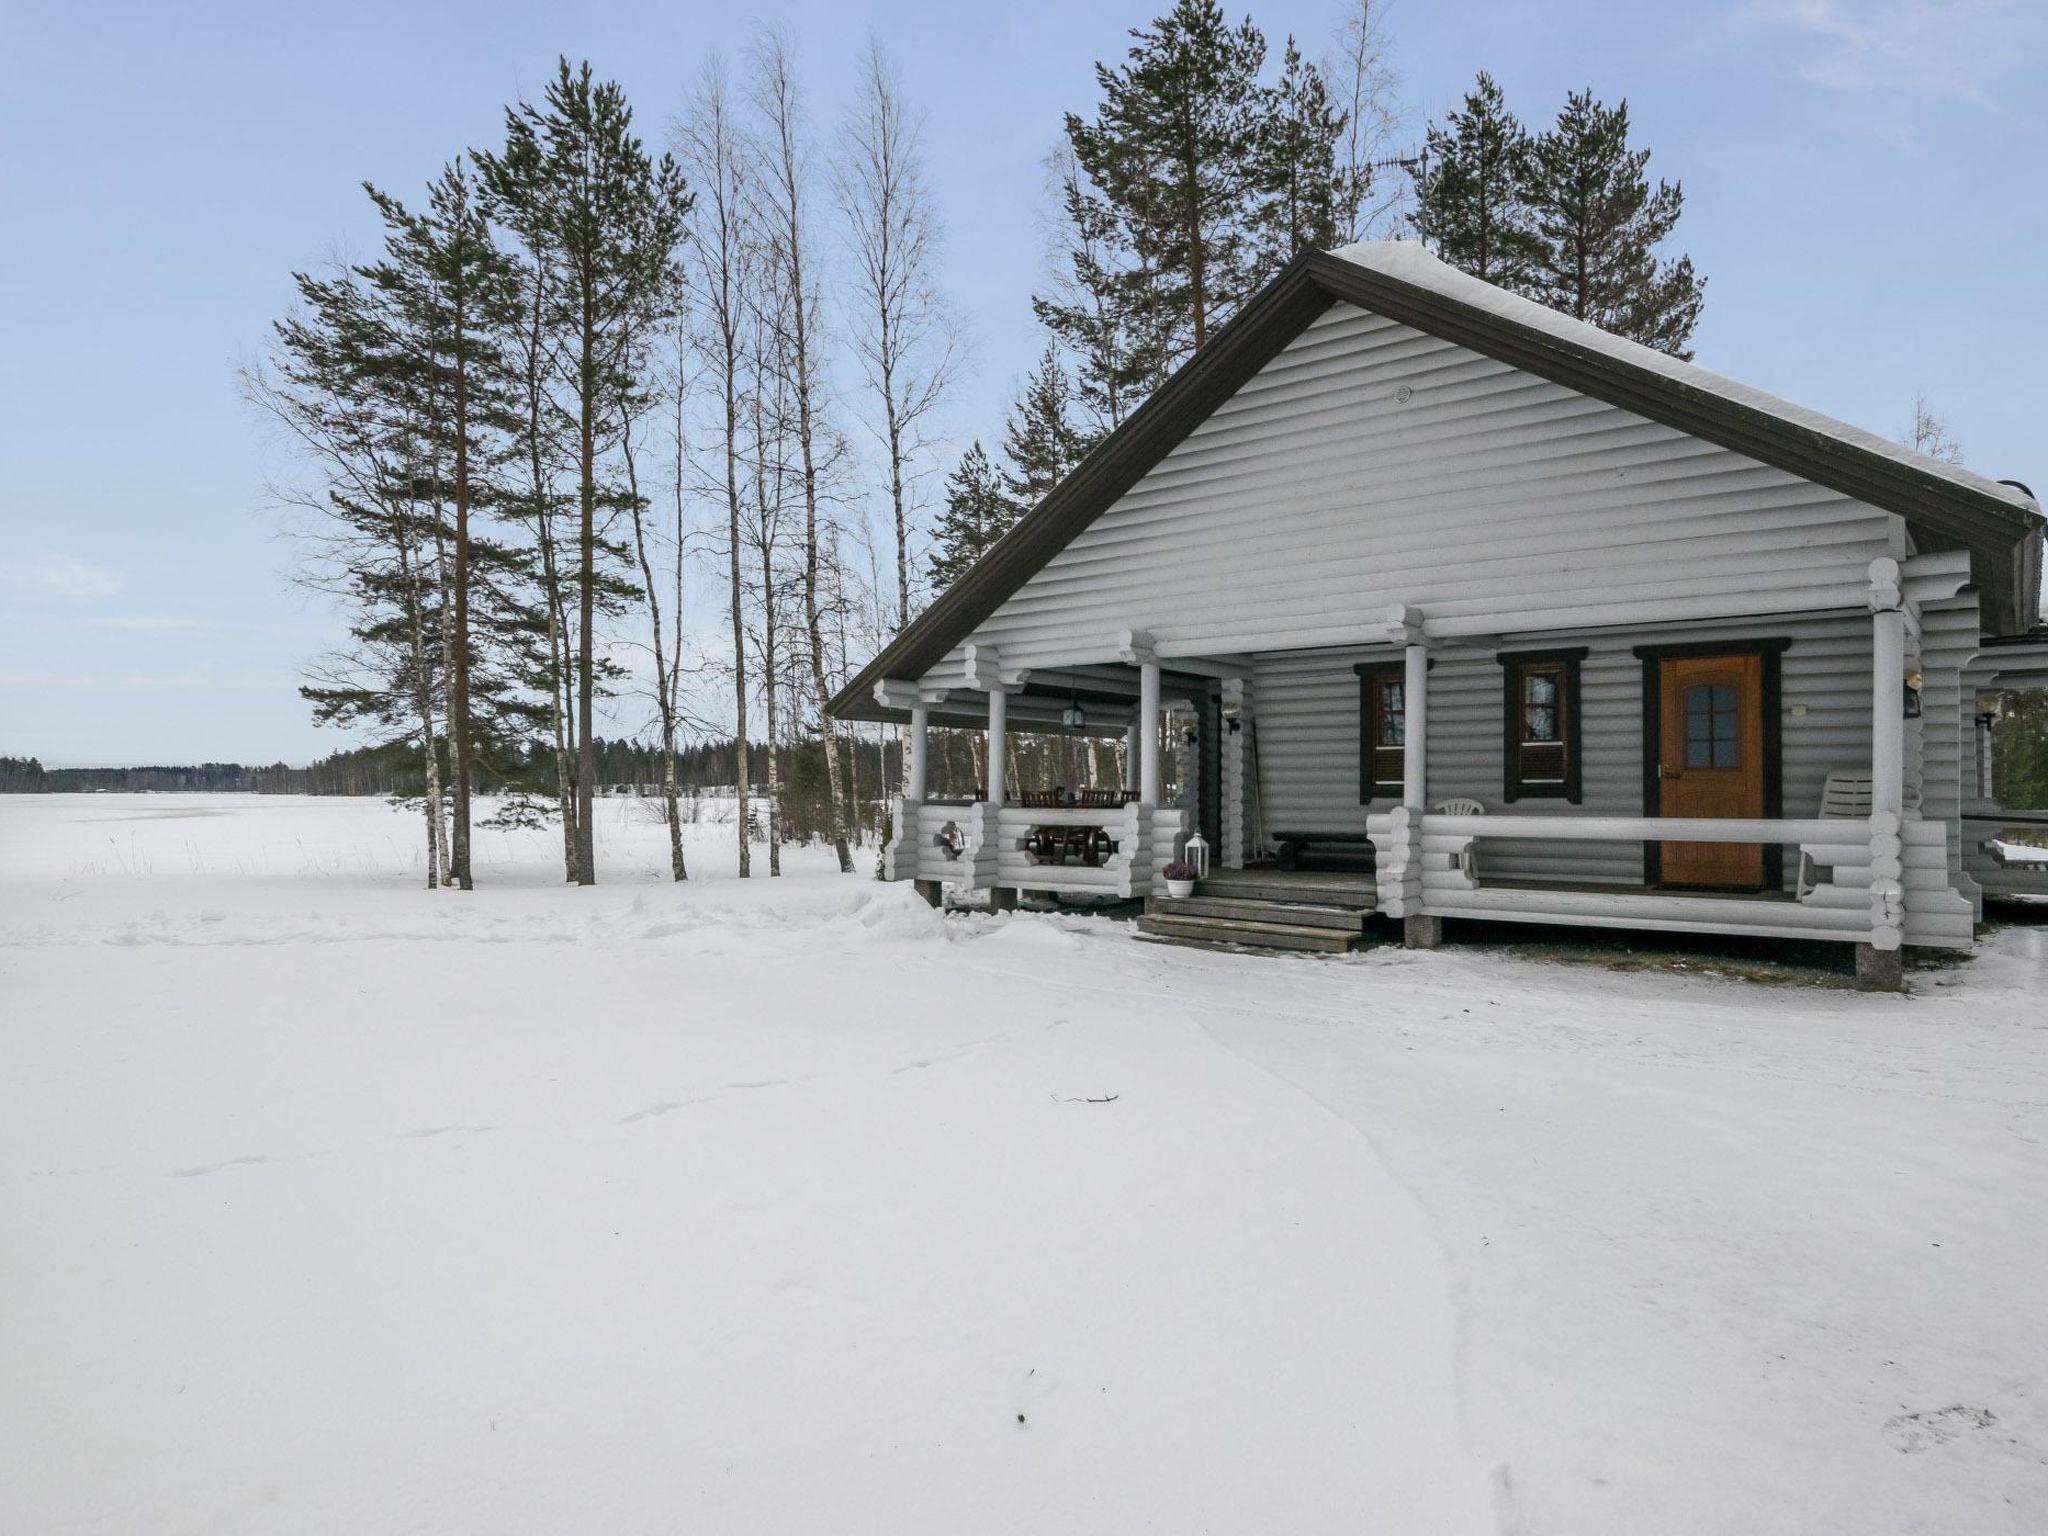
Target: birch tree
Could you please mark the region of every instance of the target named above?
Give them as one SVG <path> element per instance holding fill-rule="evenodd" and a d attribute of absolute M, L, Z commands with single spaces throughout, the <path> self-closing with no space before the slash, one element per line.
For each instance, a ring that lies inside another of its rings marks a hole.
<path fill-rule="evenodd" d="M 961 331 L 936 284 L 941 233 L 922 163 L 922 122 L 906 107 L 900 76 L 872 37 L 861 60 L 855 105 L 844 126 L 833 180 L 854 267 L 848 336 L 875 405 L 870 422 L 884 452 L 894 535 L 896 624 L 908 625 L 912 610 L 910 563 L 911 485 L 927 447 L 920 428 L 952 382 L 961 359 Z"/>
<path fill-rule="evenodd" d="M 780 876 L 781 826 L 781 669 L 785 664 L 780 643 L 786 582 L 780 567 L 792 477 L 786 447 L 790 435 L 789 370 L 775 355 L 787 343 L 788 327 L 763 307 L 784 296 L 764 288 L 749 311 L 748 375 L 745 408 L 749 453 L 750 496 L 738 527 L 759 577 L 753 592 L 765 716 L 766 762 L 766 834 L 770 877 Z M 745 752 L 744 737 L 737 746 Z"/>
<path fill-rule="evenodd" d="M 677 589 L 668 609 L 678 628 L 673 638 L 664 631 L 662 583 L 656 576 L 656 563 L 662 557 L 649 533 L 649 499 L 642 493 L 638 469 L 639 457 L 634 438 L 635 412 L 629 409 L 621 420 L 621 456 L 628 482 L 628 505 L 634 554 L 642 582 L 642 597 L 649 629 L 654 694 L 661 747 L 661 790 L 669 840 L 672 879 L 680 883 L 688 878 L 682 838 L 676 763 L 678 742 L 681 632 L 680 570 L 684 556 L 681 491 L 678 486 L 676 523 L 671 549 Z M 679 401 L 684 386 L 680 371 L 673 385 Z M 683 444 L 678 440 L 678 477 Z"/>
<path fill-rule="evenodd" d="M 785 301 L 772 311 L 787 328 L 785 345 L 776 348 L 775 361 L 787 371 L 803 516 L 802 591 L 809 666 L 826 769 L 832 841 L 841 872 L 852 872 L 845 793 L 846 778 L 828 705 L 831 695 L 825 641 L 821 578 L 820 455 L 821 360 L 817 352 L 818 297 L 811 270 L 810 165 L 799 90 L 790 44 L 781 34 L 770 31 L 760 37 L 754 51 L 754 101 L 763 122 L 760 189 L 763 238 L 769 276 Z"/>
<path fill-rule="evenodd" d="M 716 59 L 705 66 L 676 139 L 697 191 L 692 220 L 695 341 L 717 388 L 718 485 L 724 495 L 727 614 L 730 629 L 736 769 L 738 872 L 743 879 L 751 875 L 749 739 L 743 524 L 744 383 L 747 313 L 754 300 L 754 252 L 746 222 L 749 185 L 747 161 L 723 69 Z"/>
<path fill-rule="evenodd" d="M 1379 174 L 1396 168 L 1399 139 L 1409 120 L 1400 98 L 1400 79 L 1387 26 L 1388 0 L 1356 0 L 1346 14 L 1321 71 L 1344 118 L 1339 147 L 1338 238 L 1345 243 L 1387 238 L 1399 225 L 1407 188 L 1403 176 Z"/>

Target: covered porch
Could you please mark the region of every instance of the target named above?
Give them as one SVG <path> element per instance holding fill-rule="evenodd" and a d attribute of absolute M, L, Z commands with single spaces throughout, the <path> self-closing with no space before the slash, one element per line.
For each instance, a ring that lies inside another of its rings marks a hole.
<path fill-rule="evenodd" d="M 992 649 L 968 643 L 958 678 L 877 683 L 874 697 L 908 725 L 908 792 L 895 804 L 887 876 L 917 881 L 933 900 L 945 889 L 991 892 L 1000 903 L 1024 891 L 1151 898 L 1150 916 L 1175 916 L 1159 875 L 1197 833 L 1218 875 L 1342 843 L 1366 895 L 1348 906 L 1400 920 L 1409 945 L 1433 947 L 1447 918 L 1764 936 L 1852 943 L 1870 985 L 1898 985 L 1903 945 L 1968 946 L 1976 916 L 1947 804 L 1964 790 L 1944 783 L 1924 744 L 1962 729 L 1964 655 L 1948 653 L 1940 611 L 1968 585 L 1967 563 L 1940 555 L 1870 561 L 1862 611 L 1774 618 L 1652 616 L 1597 640 L 1593 649 L 1642 673 L 1642 698 L 1582 701 L 1575 631 L 1503 634 L 1482 616 L 1399 606 L 1351 652 L 1319 652 L 1324 675 L 1340 667 L 1356 691 L 1357 819 L 1305 836 L 1285 825 L 1274 782 L 1340 787 L 1343 716 L 1327 682 L 1315 712 L 1277 747 L 1253 708 L 1282 709 L 1291 654 L 1167 655 L 1136 630 L 1054 669 L 1008 670 Z M 971 800 L 926 795 L 927 732 L 936 724 L 985 731 L 986 762 L 1002 764 L 1009 730 L 1113 733 L 1126 744 L 1124 784 L 1081 803 L 1054 803 L 1048 786 L 990 787 Z M 1601 793 L 1582 806 L 1577 718 L 1582 711 L 1634 736 L 1643 772 L 1639 799 L 1606 762 Z M 1168 710 L 1196 719 L 1194 791 L 1166 804 L 1161 783 L 1161 724 Z M 1777 662 L 1797 630 L 1812 661 L 1799 703 L 1780 698 Z M 1781 730 L 1808 754 L 1791 814 L 1778 781 Z M 1453 682 L 1438 752 L 1434 665 L 1442 659 Z M 1507 682 L 1505 702 L 1483 700 L 1471 679 L 1476 668 Z M 1506 792 L 1478 800 L 1466 787 L 1506 772 Z M 1747 769 L 1749 798 L 1713 789 Z M 1826 794 L 1812 761 L 1826 754 Z M 1479 760 L 1488 731 L 1494 768 Z"/>
<path fill-rule="evenodd" d="M 1142 634 L 1120 634 L 1105 656 L 1037 670 L 1007 669 L 993 649 L 968 645 L 959 683 L 881 681 L 875 688 L 876 703 L 905 721 L 906 787 L 891 807 L 891 838 L 884 860 L 884 878 L 913 880 L 935 904 L 946 893 L 988 893 L 998 905 L 1012 904 L 1021 892 L 1142 899 L 1197 833 L 1211 850 L 1223 839 L 1223 804 L 1243 765 L 1226 766 L 1221 741 L 1236 730 L 1237 685 L 1225 676 L 1230 665 L 1190 659 L 1164 665 Z M 1114 740 L 1122 766 L 1121 783 L 1079 785 L 1007 783 L 1011 732 Z M 977 793 L 962 798 L 934 794 L 930 785 L 931 732 L 940 727 L 980 732 L 985 782 Z M 1168 804 L 1163 777 L 1164 732 L 1176 718 L 1188 722 L 1180 794 Z"/>
<path fill-rule="evenodd" d="M 1870 564 L 1868 596 L 1867 756 L 1830 775 L 1812 815 L 1786 815 L 1777 786 L 1778 732 L 1792 727 L 1768 667 L 1753 712 L 1737 705 L 1742 645 L 1716 641 L 1636 646 L 1643 663 L 1643 815 L 1488 808 L 1472 800 L 1437 800 L 1429 780 L 1432 657 L 1446 641 L 1412 608 L 1391 615 L 1389 637 L 1402 650 L 1399 802 L 1368 816 L 1378 909 L 1402 921 L 1408 944 L 1433 947 L 1446 917 L 1847 942 L 1856 946 L 1859 979 L 1871 987 L 1897 988 L 1904 944 L 1967 948 L 1974 930 L 1974 904 L 1956 889 L 1951 826 L 1922 810 L 1945 793 L 1922 748 L 1931 729 L 1944 736 L 1953 726 L 1927 710 L 1959 707 L 1921 670 L 1944 662 L 1923 622 L 1922 603 L 1954 597 L 1963 584 L 1956 562 L 1938 557 L 1920 563 L 1880 558 Z M 1509 844 L 1540 849 L 1605 843 L 1642 849 L 1642 880 L 1550 880 L 1494 875 L 1491 852 Z M 1747 803 L 1715 789 L 1753 756 L 1768 761 L 1768 794 Z M 1512 762 L 1518 740 L 1539 734 L 1518 714 L 1510 675 L 1506 749 Z M 1659 698 L 1658 676 L 1680 680 Z M 1560 715 L 1568 706 L 1560 683 L 1553 696 Z"/>

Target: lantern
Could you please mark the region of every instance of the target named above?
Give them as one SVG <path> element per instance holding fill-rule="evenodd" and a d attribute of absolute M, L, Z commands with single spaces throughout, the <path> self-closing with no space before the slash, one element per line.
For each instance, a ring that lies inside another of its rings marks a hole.
<path fill-rule="evenodd" d="M 1206 878 L 1209 872 L 1209 846 L 1198 830 L 1188 838 L 1183 848 L 1182 859 L 1196 868 L 1198 878 Z"/>
<path fill-rule="evenodd" d="M 1071 731 L 1079 731 L 1086 725 L 1086 715 L 1077 698 L 1071 698 L 1069 704 L 1062 714 L 1061 719 L 1064 726 Z"/>

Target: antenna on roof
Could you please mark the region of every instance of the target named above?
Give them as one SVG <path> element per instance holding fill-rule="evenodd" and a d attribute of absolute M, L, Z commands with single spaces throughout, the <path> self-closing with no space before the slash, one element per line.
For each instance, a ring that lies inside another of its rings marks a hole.
<path fill-rule="evenodd" d="M 1429 152 L 1426 140 L 1423 146 L 1415 155 L 1389 157 L 1367 162 L 1364 167 L 1368 174 L 1384 169 L 1399 168 L 1408 172 L 1419 189 L 1426 189 L 1428 180 Z M 1422 242 L 1427 250 L 1426 228 Z"/>

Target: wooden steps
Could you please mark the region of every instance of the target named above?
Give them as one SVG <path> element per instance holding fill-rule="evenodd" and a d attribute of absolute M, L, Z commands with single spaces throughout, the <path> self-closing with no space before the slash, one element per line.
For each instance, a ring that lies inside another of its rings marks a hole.
<path fill-rule="evenodd" d="M 1366 912 L 1356 906 L 1292 903 L 1204 895 L 1180 899 L 1155 897 L 1148 905 L 1147 914 L 1181 918 L 1214 919 L 1359 932 Z"/>
<path fill-rule="evenodd" d="M 1361 943 L 1364 921 L 1374 908 L 1372 882 L 1334 873 L 1225 871 L 1198 882 L 1193 897 L 1152 897 L 1137 924 L 1141 940 L 1213 949 L 1305 953 L 1345 953 Z"/>
<path fill-rule="evenodd" d="M 1281 904 L 1307 904 L 1349 907 L 1371 912 L 1376 903 L 1376 887 L 1373 875 L 1331 871 L 1291 872 L 1268 869 L 1218 871 L 1196 883 L 1197 897 L 1270 902 Z"/>

